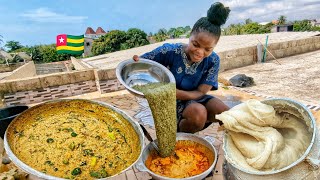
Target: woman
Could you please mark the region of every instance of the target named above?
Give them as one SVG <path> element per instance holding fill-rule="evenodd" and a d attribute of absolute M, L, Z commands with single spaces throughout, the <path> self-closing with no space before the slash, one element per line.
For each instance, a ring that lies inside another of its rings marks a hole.
<path fill-rule="evenodd" d="M 167 67 L 172 73 L 176 80 L 177 94 L 176 92 L 177 104 L 177 119 L 178 131 L 183 132 L 195 133 L 209 126 L 215 119 L 215 115 L 223 112 L 230 108 L 219 99 L 207 94 L 210 90 L 218 90 L 218 75 L 220 60 L 219 56 L 212 51 L 218 42 L 221 34 L 220 26 L 224 24 L 229 14 L 230 10 L 221 3 L 217 2 L 212 5 L 207 12 L 207 17 L 200 18 L 194 25 L 191 32 L 188 44 L 165 44 L 158 48 L 141 56 L 141 58 L 150 59 L 155 61 Z M 132 58 L 137 62 L 140 58 L 136 55 Z"/>

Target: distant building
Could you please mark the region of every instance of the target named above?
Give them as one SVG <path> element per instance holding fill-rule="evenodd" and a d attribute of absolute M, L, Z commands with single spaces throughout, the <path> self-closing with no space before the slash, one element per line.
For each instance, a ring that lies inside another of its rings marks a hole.
<path fill-rule="evenodd" d="M 96 35 L 100 37 L 101 36 L 106 34 L 106 32 L 100 27 L 98 27 L 96 31 Z"/>
<path fill-rule="evenodd" d="M 272 27 L 271 32 L 288 32 L 293 31 L 293 24 L 289 24 L 287 25 L 276 25 Z"/>
<path fill-rule="evenodd" d="M 311 25 L 313 26 L 320 27 L 320 19 L 314 19 L 310 21 Z"/>
<path fill-rule="evenodd" d="M 95 32 L 91 27 L 87 27 L 86 31 L 84 35 L 85 39 L 86 38 L 96 39 L 97 37 L 96 33 Z"/>
<path fill-rule="evenodd" d="M 272 24 L 277 25 L 279 22 L 279 20 L 272 20 Z"/>
<path fill-rule="evenodd" d="M 85 39 L 84 40 L 84 55 L 86 56 L 91 55 L 92 44 L 95 39 L 97 39 L 102 36 L 108 33 L 106 32 L 100 27 L 99 26 L 95 32 L 91 27 L 87 27 L 86 31 L 84 35 Z"/>

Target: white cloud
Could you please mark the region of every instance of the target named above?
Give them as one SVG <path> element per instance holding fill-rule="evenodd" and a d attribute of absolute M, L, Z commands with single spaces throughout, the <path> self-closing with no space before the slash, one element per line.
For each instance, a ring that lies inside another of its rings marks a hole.
<path fill-rule="evenodd" d="M 89 17 L 85 16 L 73 16 L 62 14 L 57 13 L 52 11 L 47 8 L 37 8 L 39 9 L 31 10 L 20 15 L 23 17 L 25 17 L 33 21 L 39 22 L 60 23 L 81 23 L 86 19 Z"/>
<path fill-rule="evenodd" d="M 247 7 L 254 6 L 254 4 L 255 4 L 259 1 L 257 0 L 228 0 L 224 1 L 221 1 L 225 4 L 224 5 L 232 9 L 234 8 Z"/>
<path fill-rule="evenodd" d="M 270 9 L 272 11 L 280 11 L 285 10 L 292 9 L 296 4 L 292 2 L 280 1 L 276 1 L 278 2 L 273 2 L 267 3 L 265 7 L 266 9 Z"/>
<path fill-rule="evenodd" d="M 224 2 L 230 2 L 232 6 L 231 11 L 231 15 L 230 20 L 227 24 L 234 23 L 244 22 L 244 19 L 250 18 L 251 19 L 258 22 L 269 21 L 276 19 L 278 19 L 280 15 L 286 16 L 288 21 L 292 20 L 311 19 L 320 18 L 319 10 L 320 8 L 320 1 L 312 0 L 305 1 L 301 2 L 298 1 L 288 0 L 266 1 L 262 0 L 248 0 L 241 2 L 238 0 L 233 0 Z M 245 6 L 244 2 L 249 4 Z"/>

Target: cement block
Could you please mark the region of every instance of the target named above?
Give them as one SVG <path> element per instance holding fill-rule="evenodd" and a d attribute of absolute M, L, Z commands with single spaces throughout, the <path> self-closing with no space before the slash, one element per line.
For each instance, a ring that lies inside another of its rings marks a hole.
<path fill-rule="evenodd" d="M 31 77 L 29 78 L 19 79 L 12 81 L 11 82 L 11 88 L 12 92 L 25 91 L 41 88 L 42 88 L 41 83 L 39 78 L 35 77 Z"/>
<path fill-rule="evenodd" d="M 227 64 L 228 64 L 226 60 L 222 60 L 224 61 L 220 61 L 220 66 L 219 73 L 226 71 L 227 67 L 228 68 Z"/>
<path fill-rule="evenodd" d="M 290 55 L 302 54 L 300 53 L 308 52 L 308 48 L 305 46 L 298 46 L 294 48 L 292 48 L 292 54 Z"/>
<path fill-rule="evenodd" d="M 276 58 L 280 58 L 284 57 L 284 50 L 282 49 L 278 50 L 276 50 L 272 52 L 273 54 Z"/>
<path fill-rule="evenodd" d="M 309 44 L 308 45 L 309 53 L 311 51 L 315 51 L 316 49 L 315 44 L 311 44 L 313 43 Z"/>
<path fill-rule="evenodd" d="M 296 40 L 292 40 L 291 42 L 291 46 L 294 47 L 298 46 L 297 45 L 297 41 Z"/>
<path fill-rule="evenodd" d="M 71 77 L 70 73 L 63 73 L 62 75 L 61 73 L 61 78 L 62 82 L 61 80 L 62 85 L 66 84 L 70 84 L 74 83 L 74 80 L 76 79 L 71 78 Z"/>
<path fill-rule="evenodd" d="M 313 38 L 306 38 L 305 41 L 306 44 L 311 44 L 313 42 Z"/>
<path fill-rule="evenodd" d="M 100 80 L 98 81 L 104 80 L 108 80 L 109 79 L 107 71 L 109 70 L 103 69 L 98 69 L 100 70 L 95 70 L 95 76 L 96 80 Z"/>
<path fill-rule="evenodd" d="M 268 50 L 279 50 L 280 48 L 280 43 L 273 43 L 268 46 Z"/>
<path fill-rule="evenodd" d="M 287 42 L 281 42 L 280 47 L 282 49 L 287 49 L 289 47 L 289 43 Z"/>
<path fill-rule="evenodd" d="M 107 70 L 108 80 L 112 79 L 116 79 L 117 77 L 116 78 L 116 73 L 115 69 L 107 69 L 106 72 Z"/>
<path fill-rule="evenodd" d="M 0 92 L 5 92 L 3 93 L 10 92 L 11 90 L 9 85 L 10 84 L 5 81 L 1 81 L 0 86 Z"/>
<path fill-rule="evenodd" d="M 61 75 L 44 75 L 46 76 L 41 76 L 40 79 L 41 84 L 43 88 L 54 86 L 65 85 L 62 83 L 63 79 Z"/>
<path fill-rule="evenodd" d="M 73 73 L 73 74 L 75 78 L 76 82 L 80 82 L 92 80 L 96 80 L 95 79 L 94 71 L 92 70 L 85 70 L 81 71 L 77 71 Z"/>
<path fill-rule="evenodd" d="M 297 45 L 300 46 L 304 45 L 305 44 L 305 40 L 304 39 L 301 39 L 297 40 Z"/>
<path fill-rule="evenodd" d="M 248 49 L 249 48 L 238 48 L 240 49 L 232 50 L 230 51 L 234 51 L 236 52 L 235 56 L 233 53 L 231 57 L 237 57 L 247 55 L 249 54 Z"/>
<path fill-rule="evenodd" d="M 223 58 L 224 60 L 226 56 L 226 52 L 225 51 L 217 53 L 220 58 L 220 62 Z"/>
<path fill-rule="evenodd" d="M 294 53 L 292 49 L 286 48 L 288 49 L 283 49 L 284 51 L 284 55 L 285 57 L 293 55 Z M 296 46 L 296 48 L 297 48 L 297 47 Z"/>
<path fill-rule="evenodd" d="M 254 60 L 253 55 L 247 55 L 249 54 L 242 56 L 239 57 L 239 61 L 243 64 L 240 66 L 245 66 L 254 64 Z"/>
<path fill-rule="evenodd" d="M 320 42 L 316 42 L 318 43 L 315 43 L 315 49 L 318 50 L 320 49 Z"/>
<path fill-rule="evenodd" d="M 236 57 L 237 57 L 237 55 L 239 51 L 237 50 L 229 50 L 231 51 L 226 51 L 226 60 L 232 59 Z"/>

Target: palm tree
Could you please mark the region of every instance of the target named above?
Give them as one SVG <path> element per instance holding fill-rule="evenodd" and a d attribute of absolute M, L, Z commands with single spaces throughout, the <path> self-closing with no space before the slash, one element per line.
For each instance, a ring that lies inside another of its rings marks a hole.
<path fill-rule="evenodd" d="M 5 47 L 9 48 L 9 52 L 11 52 L 15 50 L 19 49 L 23 47 L 18 41 L 15 41 L 11 40 L 13 41 L 8 41 L 5 45 Z"/>
<path fill-rule="evenodd" d="M 278 24 L 281 25 L 285 24 L 286 22 L 286 16 L 281 15 L 278 20 Z"/>
<path fill-rule="evenodd" d="M 245 24 L 249 24 L 253 22 L 250 18 L 249 18 L 245 20 Z"/>
<path fill-rule="evenodd" d="M 158 30 L 158 34 L 161 35 L 166 36 L 167 34 L 167 30 L 164 28 L 162 28 Z"/>

